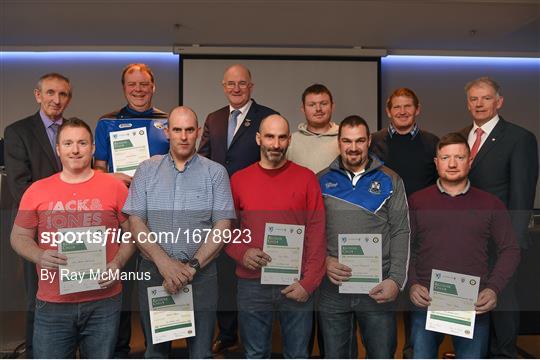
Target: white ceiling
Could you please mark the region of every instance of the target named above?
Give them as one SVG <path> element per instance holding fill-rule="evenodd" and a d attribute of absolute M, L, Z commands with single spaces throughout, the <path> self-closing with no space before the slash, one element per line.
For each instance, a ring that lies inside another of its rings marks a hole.
<path fill-rule="evenodd" d="M 73 0 L 40 1 L 32 0 L 0 0 L 0 30 L 3 49 L 10 50 L 19 47 L 55 47 L 60 48 L 81 47 L 171 47 L 175 45 L 283 47 L 307 47 L 326 48 L 354 47 L 385 49 L 392 53 L 420 50 L 482 52 L 540 52 L 540 1 L 483 0 L 425 1 L 405 1 L 391 0 L 369 1 L 355 0 L 313 1 L 303 0 L 283 1 L 245 0 L 227 1 L 223 0 L 177 1 Z"/>

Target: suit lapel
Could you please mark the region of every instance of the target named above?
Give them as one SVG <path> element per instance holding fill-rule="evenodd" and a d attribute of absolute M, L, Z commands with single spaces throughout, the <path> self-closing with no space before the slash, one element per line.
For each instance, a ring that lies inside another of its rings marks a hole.
<path fill-rule="evenodd" d="M 56 172 L 61 171 L 58 165 L 51 146 L 49 139 L 47 135 L 46 130 L 40 115 L 39 112 L 33 117 L 34 126 L 32 126 L 32 131 L 38 142 L 40 144 L 50 163 Z"/>
<path fill-rule="evenodd" d="M 506 122 L 500 117 L 499 121 L 495 127 L 486 139 L 484 143 L 478 152 L 474 160 L 473 159 L 472 168 L 483 159 L 500 141 L 504 135 L 504 131 L 506 127 Z"/>
<path fill-rule="evenodd" d="M 219 115 L 218 114 L 219 118 L 224 119 L 215 122 L 216 126 L 216 134 L 219 135 L 215 138 L 220 144 L 216 144 L 216 148 L 224 154 L 226 154 L 227 150 L 227 140 L 228 130 L 229 110 L 229 106 L 224 107 Z"/>

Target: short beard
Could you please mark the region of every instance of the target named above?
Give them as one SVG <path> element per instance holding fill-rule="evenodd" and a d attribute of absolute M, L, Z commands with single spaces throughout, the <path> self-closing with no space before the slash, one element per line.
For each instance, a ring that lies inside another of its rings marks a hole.
<path fill-rule="evenodd" d="M 280 154 L 281 155 L 277 156 L 270 155 L 270 151 L 268 148 L 264 148 L 263 154 L 266 159 L 267 160 L 271 163 L 275 165 L 279 164 L 284 158 L 287 150 L 287 148 L 286 148 L 281 151 L 280 149 Z"/>

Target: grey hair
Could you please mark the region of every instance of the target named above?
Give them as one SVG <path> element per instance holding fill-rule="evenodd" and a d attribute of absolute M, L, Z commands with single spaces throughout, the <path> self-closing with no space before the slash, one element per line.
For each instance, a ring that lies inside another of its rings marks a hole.
<path fill-rule="evenodd" d="M 485 76 L 484 76 L 471 81 L 466 84 L 464 89 L 467 94 L 472 87 L 482 85 L 482 84 L 487 85 L 494 89 L 496 93 L 497 97 L 501 95 L 501 88 L 499 84 L 494 80 L 489 77 Z"/>

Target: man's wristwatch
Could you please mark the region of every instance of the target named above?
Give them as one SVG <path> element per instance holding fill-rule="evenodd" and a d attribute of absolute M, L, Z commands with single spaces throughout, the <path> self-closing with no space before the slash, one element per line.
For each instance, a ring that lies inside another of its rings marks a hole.
<path fill-rule="evenodd" d="M 191 258 L 193 259 L 189 260 L 188 265 L 193 268 L 197 272 L 199 271 L 201 267 L 199 262 L 197 258 Z"/>

